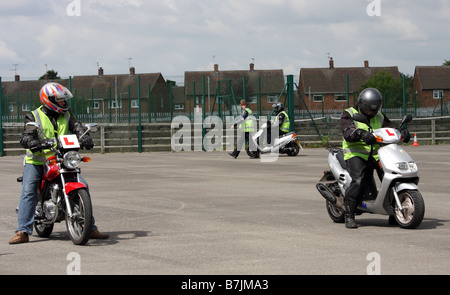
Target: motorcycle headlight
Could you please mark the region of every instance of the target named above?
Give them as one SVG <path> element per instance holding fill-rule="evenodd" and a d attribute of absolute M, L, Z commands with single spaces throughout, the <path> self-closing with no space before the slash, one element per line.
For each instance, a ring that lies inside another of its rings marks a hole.
<path fill-rule="evenodd" d="M 78 168 L 81 161 L 81 158 L 78 152 L 74 151 L 70 151 L 66 153 L 63 158 L 63 162 L 66 167 L 72 169 Z"/>

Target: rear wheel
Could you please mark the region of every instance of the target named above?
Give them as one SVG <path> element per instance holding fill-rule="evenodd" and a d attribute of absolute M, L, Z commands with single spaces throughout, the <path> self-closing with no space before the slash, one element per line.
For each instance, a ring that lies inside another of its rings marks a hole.
<path fill-rule="evenodd" d="M 408 229 L 415 228 L 420 225 L 423 219 L 425 211 L 425 207 L 423 197 L 419 191 L 414 191 L 406 190 L 399 193 L 399 199 L 403 209 L 402 211 L 394 200 L 394 215 L 395 219 L 400 227 Z"/>
<path fill-rule="evenodd" d="M 326 204 L 326 206 L 328 214 L 333 221 L 337 223 L 344 223 L 345 219 L 345 211 L 335 206 L 330 202 L 327 199 Z"/>
<path fill-rule="evenodd" d="M 297 156 L 300 150 L 299 146 L 297 142 L 292 142 L 286 147 L 291 149 L 287 152 L 288 156 Z"/>
<path fill-rule="evenodd" d="M 54 225 L 53 223 L 49 225 L 45 225 L 36 221 L 34 223 L 34 227 L 39 237 L 43 237 L 46 238 L 50 236 L 53 230 Z"/>
<path fill-rule="evenodd" d="M 71 239 L 75 245 L 82 245 L 86 244 L 89 239 L 92 229 L 92 205 L 88 194 L 86 189 L 79 189 L 70 193 L 69 198 L 70 207 L 72 212 L 72 217 L 66 211 L 66 227 L 68 232 Z"/>

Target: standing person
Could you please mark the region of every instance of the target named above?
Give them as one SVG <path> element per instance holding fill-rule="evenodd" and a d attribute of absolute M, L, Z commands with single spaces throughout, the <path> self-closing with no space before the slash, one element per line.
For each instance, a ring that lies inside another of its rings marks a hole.
<path fill-rule="evenodd" d="M 29 131 L 25 129 L 21 136 L 20 141 L 21 145 L 27 150 L 26 153 L 23 175 L 22 191 L 19 203 L 18 212 L 18 227 L 15 235 L 9 241 L 10 244 L 16 244 L 29 242 L 29 237 L 32 233 L 36 205 L 37 203 L 37 191 L 43 176 L 44 170 L 44 161 L 54 153 L 50 150 L 42 150 L 40 143 L 37 130 Z M 50 139 L 55 138 L 60 135 L 64 135 L 70 132 L 80 137 L 85 132 L 85 128 L 70 112 L 67 100 L 73 97 L 71 93 L 67 88 L 57 83 L 47 83 L 40 90 L 39 95 L 42 106 L 35 110 L 25 116 L 25 125 L 29 122 L 40 122 L 39 131 L 43 132 Z M 87 134 L 80 139 L 80 146 L 89 150 L 93 148 L 94 144 L 92 138 Z M 109 236 L 98 231 L 93 218 L 93 229 L 90 238 L 97 239 L 107 239 Z M 80 181 L 87 185 L 83 177 L 80 174 Z"/>
<path fill-rule="evenodd" d="M 255 152 L 251 158 L 259 158 L 259 152 L 256 147 L 250 139 L 251 134 L 254 132 L 254 121 L 253 113 L 251 109 L 247 107 L 247 102 L 241 99 L 240 104 L 242 111 L 241 115 L 237 121 L 230 127 L 233 128 L 237 125 L 242 133 L 233 152 L 228 154 L 236 159 L 239 155 L 241 149 L 244 143 L 248 143 L 250 146 L 250 150 Z"/>
<path fill-rule="evenodd" d="M 382 95 L 376 88 L 367 88 L 360 93 L 356 106 L 345 110 L 341 116 L 340 121 L 341 129 L 343 136 L 343 142 L 344 158 L 347 163 L 348 170 L 352 180 L 344 196 L 345 214 L 345 226 L 348 228 L 357 228 L 355 217 L 357 206 L 361 201 L 364 188 L 367 182 L 373 175 L 374 169 L 377 170 L 378 176 L 382 177 L 382 171 L 378 164 L 379 158 L 377 152 L 380 146 L 376 142 L 374 135 L 369 130 L 369 126 L 364 123 L 358 122 L 351 120 L 356 113 L 361 113 L 368 121 L 373 129 L 388 127 L 392 127 L 392 123 L 384 114 L 380 112 L 382 101 Z M 411 137 L 407 129 L 400 129 L 404 142 L 408 142 Z"/>

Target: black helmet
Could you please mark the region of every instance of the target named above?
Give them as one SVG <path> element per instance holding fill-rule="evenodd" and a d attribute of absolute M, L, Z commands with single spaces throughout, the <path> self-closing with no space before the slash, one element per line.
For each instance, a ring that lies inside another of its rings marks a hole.
<path fill-rule="evenodd" d="M 358 98 L 358 107 L 360 112 L 361 112 L 368 117 L 371 118 L 373 117 L 380 111 L 382 103 L 382 96 L 380 92 L 376 89 L 374 88 L 365 88 L 360 94 Z"/>
<path fill-rule="evenodd" d="M 273 107 L 276 115 L 282 111 L 284 111 L 284 106 L 283 104 L 278 102 L 278 103 L 273 104 L 272 107 L 272 109 Z"/>

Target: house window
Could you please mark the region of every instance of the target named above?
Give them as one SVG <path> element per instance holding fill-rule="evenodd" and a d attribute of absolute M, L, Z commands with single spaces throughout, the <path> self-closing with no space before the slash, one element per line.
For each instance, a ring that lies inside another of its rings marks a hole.
<path fill-rule="evenodd" d="M 323 102 L 323 96 L 324 98 L 323 94 L 314 94 L 313 98 L 313 102 Z"/>
<path fill-rule="evenodd" d="M 184 106 L 186 105 L 183 104 L 175 104 L 174 106 L 175 110 L 184 110 Z"/>
<path fill-rule="evenodd" d="M 100 107 L 100 100 L 98 99 L 94 99 L 93 102 L 93 109 L 99 109 Z"/>
<path fill-rule="evenodd" d="M 132 99 L 131 102 L 131 108 L 139 108 L 139 104 L 138 99 Z"/>
<path fill-rule="evenodd" d="M 443 90 L 433 90 L 433 99 L 441 99 L 442 96 L 443 98 Z"/>
<path fill-rule="evenodd" d="M 120 100 L 112 100 L 111 103 L 111 109 L 122 108 L 122 101 Z"/>
<path fill-rule="evenodd" d="M 276 95 L 267 95 L 267 103 L 274 103 L 278 102 L 278 96 Z"/>
<path fill-rule="evenodd" d="M 335 102 L 345 102 L 347 101 L 347 97 L 346 94 L 335 94 Z"/>
<path fill-rule="evenodd" d="M 26 112 L 31 111 L 30 105 L 27 103 L 22 103 L 22 111 Z"/>

